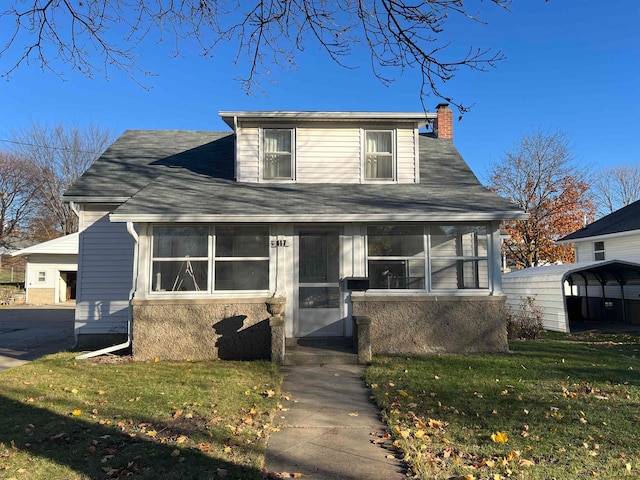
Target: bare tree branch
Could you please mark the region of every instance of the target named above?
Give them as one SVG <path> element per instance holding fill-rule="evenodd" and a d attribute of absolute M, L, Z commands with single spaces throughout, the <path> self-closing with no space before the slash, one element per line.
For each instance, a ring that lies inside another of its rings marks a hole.
<path fill-rule="evenodd" d="M 504 244 L 509 260 L 519 268 L 524 268 L 549 263 L 573 261 L 572 247 L 554 244 L 556 240 L 582 227 L 585 222 L 593 219 L 595 210 L 588 194 L 587 171 L 576 165 L 567 138 L 560 132 L 545 132 L 538 130 L 521 137 L 512 150 L 506 153 L 501 161 L 492 165 L 489 174 L 489 188 L 517 205 L 529 214 L 529 220 L 505 222 L 503 226 L 510 237 Z"/>
<path fill-rule="evenodd" d="M 632 165 L 621 165 L 605 169 L 595 175 L 592 184 L 592 190 L 594 194 L 599 216 L 603 216 L 613 212 L 640 199 L 640 164 Z"/>
<path fill-rule="evenodd" d="M 108 76 L 110 68 L 121 70 L 135 80 L 146 73 L 138 66 L 137 49 L 148 40 L 162 42 L 169 33 L 175 44 L 174 55 L 180 55 L 180 42 L 195 42 L 204 57 L 212 57 L 222 42 L 236 45 L 236 64 L 244 73 L 239 80 L 249 93 L 268 77 L 272 68 L 293 69 L 297 67 L 296 56 L 312 44 L 320 47 L 333 61 L 346 68 L 357 68 L 347 60 L 363 47 L 369 52 L 372 73 L 383 83 L 388 83 L 407 69 L 417 69 L 421 75 L 420 96 L 423 101 L 432 94 L 454 105 L 463 113 L 469 108 L 445 93 L 444 86 L 463 67 L 484 72 L 506 57 L 499 51 L 469 46 L 466 54 L 447 59 L 453 43 L 445 37 L 447 22 L 454 17 L 482 23 L 479 13 L 472 13 L 462 0 L 341 0 L 335 3 L 324 0 L 255 0 L 250 3 L 236 0 L 86 0 L 79 2 L 68 0 L 10 0 L 8 9 L 0 12 L 0 47 L 1 75 L 9 76 L 24 64 L 32 61 L 62 77 L 67 70 L 78 70 L 89 78 L 97 74 Z M 487 0 L 488 3 L 507 10 L 512 0 Z"/>
<path fill-rule="evenodd" d="M 29 160 L 34 167 L 37 185 L 33 193 L 37 209 L 37 217 L 39 221 L 54 222 L 54 227 L 63 235 L 76 232 L 78 227 L 77 218 L 69 205 L 63 201 L 62 194 L 93 162 L 114 139 L 114 135 L 110 131 L 102 129 L 93 124 L 83 128 L 72 126 L 66 126 L 60 123 L 50 126 L 32 123 L 29 127 L 12 132 L 12 149 L 14 154 Z"/>

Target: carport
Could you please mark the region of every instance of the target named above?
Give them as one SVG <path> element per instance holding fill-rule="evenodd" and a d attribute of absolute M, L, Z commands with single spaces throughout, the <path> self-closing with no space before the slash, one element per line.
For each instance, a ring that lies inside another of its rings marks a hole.
<path fill-rule="evenodd" d="M 519 308 L 523 297 L 533 297 L 537 306 L 543 310 L 544 329 L 568 332 L 590 322 L 609 324 L 614 323 L 640 325 L 640 264 L 616 260 L 547 266 L 524 269 L 503 275 L 503 288 L 507 298 L 507 304 L 514 309 Z"/>

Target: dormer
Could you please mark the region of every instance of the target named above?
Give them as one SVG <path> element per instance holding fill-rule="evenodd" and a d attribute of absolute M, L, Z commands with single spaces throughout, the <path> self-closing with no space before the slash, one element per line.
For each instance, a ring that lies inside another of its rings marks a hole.
<path fill-rule="evenodd" d="M 437 113 L 278 111 L 220 111 L 220 116 L 234 131 L 236 136 L 235 157 L 235 177 L 238 182 L 259 183 L 419 183 L 419 130 L 426 125 L 443 131 L 442 112 L 448 112 L 449 136 L 451 132 L 451 110 L 440 104 Z"/>

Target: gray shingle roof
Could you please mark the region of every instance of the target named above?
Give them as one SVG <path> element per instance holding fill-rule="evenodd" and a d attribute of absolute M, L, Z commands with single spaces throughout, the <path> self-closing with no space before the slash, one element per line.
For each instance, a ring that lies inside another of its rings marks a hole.
<path fill-rule="evenodd" d="M 156 219 L 193 221 L 197 218 L 249 218 L 291 216 L 299 219 L 305 216 L 323 216 L 334 219 L 348 215 L 365 219 L 377 215 L 436 215 L 447 216 L 482 215 L 493 218 L 513 218 L 521 214 L 516 207 L 482 186 L 450 141 L 427 135 L 420 136 L 421 180 L 420 184 L 360 184 L 240 183 L 233 180 L 234 136 L 229 133 L 170 131 L 128 131 L 66 192 L 65 197 L 101 198 L 108 194 L 130 196 L 115 212 L 114 218 L 138 220 L 152 216 Z"/>
<path fill-rule="evenodd" d="M 560 242 L 572 241 L 580 239 L 625 232 L 636 230 L 640 230 L 640 199 L 606 216 L 601 218 L 579 230 L 568 235 L 561 239 Z"/>

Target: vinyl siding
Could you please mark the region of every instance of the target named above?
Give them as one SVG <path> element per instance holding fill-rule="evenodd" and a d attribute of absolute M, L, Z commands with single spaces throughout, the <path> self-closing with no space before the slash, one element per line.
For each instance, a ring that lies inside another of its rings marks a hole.
<path fill-rule="evenodd" d="M 126 333 L 129 313 L 129 293 L 132 285 L 133 255 L 134 244 L 123 223 L 110 223 L 108 216 L 111 209 L 105 206 L 97 209 L 83 210 L 81 217 L 81 229 L 79 253 L 78 286 L 76 308 L 76 334 Z"/>
<path fill-rule="evenodd" d="M 502 281 L 503 291 L 507 298 L 507 304 L 510 309 L 515 312 L 520 311 L 522 298 L 531 297 L 535 299 L 535 305 L 542 309 L 544 328 L 550 330 L 563 332 L 567 331 L 567 319 L 565 314 L 564 299 L 564 292 L 562 286 L 558 280 L 554 278 L 550 281 L 546 281 L 542 278 L 534 280 L 533 282 L 531 278 L 510 278 L 508 275 L 503 277 Z"/>
<path fill-rule="evenodd" d="M 595 241 L 603 241 L 605 249 L 605 260 L 613 260 L 613 259 L 626 261 L 640 263 L 640 231 L 636 234 L 632 234 L 619 237 L 615 237 L 599 239 L 596 238 Z M 582 241 L 576 241 L 576 262 L 585 262 L 594 261 L 594 238 Z"/>
<path fill-rule="evenodd" d="M 395 144 L 396 154 L 396 182 L 401 183 L 415 183 L 417 179 L 416 156 L 416 136 L 418 132 L 413 126 L 381 125 L 364 126 L 357 124 L 344 125 L 327 123 L 307 123 L 299 125 L 269 124 L 265 128 L 295 128 L 295 181 L 301 183 L 362 183 L 363 141 L 363 127 L 378 130 L 396 130 Z M 253 123 L 245 123 L 238 129 L 236 174 L 238 181 L 246 182 L 262 182 L 260 164 L 260 125 Z"/>

